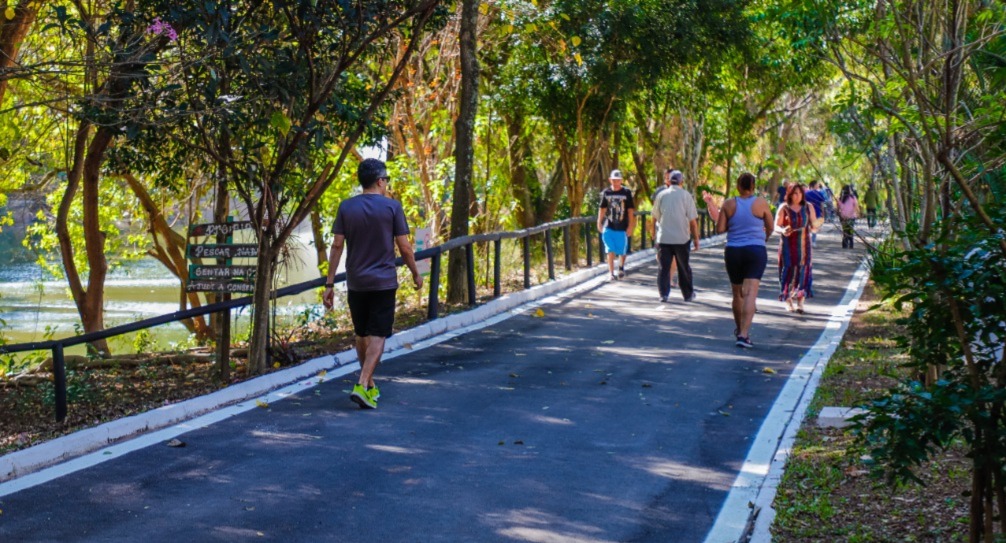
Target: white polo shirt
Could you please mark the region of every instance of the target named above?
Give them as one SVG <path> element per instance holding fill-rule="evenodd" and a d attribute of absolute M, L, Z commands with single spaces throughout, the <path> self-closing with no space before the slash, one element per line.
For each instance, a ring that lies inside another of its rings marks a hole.
<path fill-rule="evenodd" d="M 657 226 L 656 243 L 661 244 L 681 244 L 688 243 L 691 239 L 690 222 L 698 217 L 695 201 L 691 194 L 678 185 L 672 185 L 658 194 L 653 206 L 653 217 Z"/>

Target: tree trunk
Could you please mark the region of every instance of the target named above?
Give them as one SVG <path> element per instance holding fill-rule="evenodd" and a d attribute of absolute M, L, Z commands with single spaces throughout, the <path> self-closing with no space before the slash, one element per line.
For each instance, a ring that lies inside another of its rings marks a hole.
<path fill-rule="evenodd" d="M 255 375 L 263 373 L 268 369 L 270 363 L 269 348 L 271 332 L 270 328 L 271 318 L 271 303 L 272 280 L 275 269 L 276 251 L 272 249 L 271 236 L 267 231 L 259 233 L 257 265 L 251 324 L 251 338 L 249 349 L 247 370 L 249 375 Z"/>
<path fill-rule="evenodd" d="M 318 266 L 319 276 L 324 277 L 327 272 L 327 267 L 326 265 L 328 256 L 326 250 L 326 244 L 324 236 L 323 226 L 320 215 L 316 210 L 313 210 L 310 215 L 311 226 Z"/>
<path fill-rule="evenodd" d="M 478 106 L 479 67 L 477 56 L 477 24 L 479 0 L 463 0 L 460 29 L 460 63 L 462 79 L 459 114 L 455 124 L 456 141 L 455 154 L 455 173 L 451 219 L 451 239 L 468 235 L 474 160 L 474 124 Z M 448 302 L 459 303 L 467 300 L 467 265 L 465 252 L 462 248 L 450 252 L 448 272 Z"/>
<path fill-rule="evenodd" d="M 106 238 L 106 233 L 101 230 L 99 213 L 100 207 L 99 196 L 100 170 L 105 154 L 114 136 L 113 128 L 103 127 L 98 129 L 88 148 L 87 156 L 84 162 L 82 191 L 83 205 L 83 220 L 85 249 L 89 267 L 88 276 L 88 286 L 85 293 L 84 310 L 81 315 L 85 333 L 96 332 L 104 329 L 103 310 L 105 280 L 107 276 L 108 266 L 104 251 Z M 91 344 L 99 353 L 110 354 L 106 340 L 100 340 Z"/>
<path fill-rule="evenodd" d="M 215 314 L 214 323 L 214 331 L 216 346 L 216 361 L 218 377 L 222 383 L 228 383 L 230 379 L 231 312 L 227 310 Z M 213 220 L 218 223 L 226 223 L 229 215 L 230 204 L 225 171 L 221 168 L 217 173 Z M 222 233 L 218 233 L 215 240 L 217 244 L 225 244 L 232 240 L 231 236 Z M 229 301 L 231 297 L 230 293 L 222 292 L 216 294 L 216 302 L 220 303 Z M 228 261 L 224 259 L 217 259 L 216 265 L 227 265 Z M 226 132 L 220 137 L 227 142 Z"/>
<path fill-rule="evenodd" d="M 540 184 L 537 179 L 537 175 L 531 163 L 531 147 L 525 132 L 523 113 L 518 111 L 510 113 L 504 112 L 503 114 L 508 130 L 509 142 L 508 147 L 510 178 L 510 187 L 517 204 L 517 211 L 521 227 L 526 228 L 534 226 L 536 221 L 535 187 L 540 194 Z"/>
<path fill-rule="evenodd" d="M 180 293 L 179 310 L 184 310 L 189 307 L 201 307 L 201 301 L 197 293 L 186 293 L 188 270 L 185 252 L 186 238 L 171 229 L 158 206 L 145 187 L 134 175 L 126 173 L 122 177 L 139 201 L 147 216 L 148 230 L 152 236 L 153 248 L 149 254 L 160 262 L 176 277 L 180 280 Z M 194 318 L 181 321 L 188 331 L 195 334 L 201 340 L 209 339 L 211 331 L 204 316 Z"/>
<path fill-rule="evenodd" d="M 0 77 L 0 102 L 2 104 L 9 82 L 13 78 L 6 72 L 15 67 L 22 42 L 36 20 L 38 8 L 44 4 L 35 0 L 22 0 L 14 7 L 15 13 L 14 18 L 9 20 L 4 19 L 0 27 L 0 73 L 5 74 Z"/>

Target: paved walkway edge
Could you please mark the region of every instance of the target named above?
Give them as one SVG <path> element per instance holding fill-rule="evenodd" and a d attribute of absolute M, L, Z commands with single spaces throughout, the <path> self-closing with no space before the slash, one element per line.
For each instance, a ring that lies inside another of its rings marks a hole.
<path fill-rule="evenodd" d="M 0 497 L 95 464 L 126 452 L 154 444 L 257 407 L 251 400 L 275 401 L 322 381 L 354 372 L 359 366 L 353 349 L 313 359 L 293 367 L 239 383 L 213 393 L 96 426 L 0 457 Z M 441 318 L 395 334 L 387 342 L 385 360 L 455 337 L 472 329 L 496 323 L 520 312 L 524 305 L 555 295 L 566 296 L 594 286 L 607 279 L 607 266 L 599 264 L 527 290 L 508 294 L 468 311 Z M 654 249 L 646 249 L 629 255 L 626 265 L 634 268 L 653 256 Z M 127 447 L 102 451 L 101 458 L 89 454 L 125 440 L 136 441 Z M 702 240 L 704 248 L 724 243 L 723 235 Z"/>
<path fill-rule="evenodd" d="M 753 543 L 770 543 L 772 539 L 769 530 L 776 513 L 772 506 L 790 452 L 826 365 L 841 343 L 869 277 L 869 263 L 865 258 L 850 282 L 842 299 L 834 308 L 824 330 L 816 343 L 798 363 L 766 418 L 724 503 L 704 543 L 734 543 L 742 541 Z"/>

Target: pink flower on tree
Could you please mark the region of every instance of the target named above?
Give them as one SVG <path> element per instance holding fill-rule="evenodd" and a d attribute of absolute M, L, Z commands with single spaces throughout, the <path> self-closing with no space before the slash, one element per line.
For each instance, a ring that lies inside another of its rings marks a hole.
<path fill-rule="evenodd" d="M 169 23 L 162 21 L 158 16 L 147 29 L 148 34 L 161 35 L 168 37 L 169 41 L 176 41 L 178 38 L 178 34 Z"/>

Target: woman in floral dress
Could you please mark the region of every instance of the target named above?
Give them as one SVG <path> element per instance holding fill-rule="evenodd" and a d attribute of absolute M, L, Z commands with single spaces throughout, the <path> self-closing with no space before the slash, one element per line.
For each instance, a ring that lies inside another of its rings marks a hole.
<path fill-rule="evenodd" d="M 780 206 L 776 216 L 776 224 L 782 235 L 779 251 L 779 263 L 780 301 L 785 301 L 789 311 L 804 312 L 804 299 L 813 297 L 812 284 L 812 254 L 811 233 L 817 230 L 817 218 L 814 206 L 805 204 L 805 189 L 803 184 L 795 183 L 788 187 L 784 203 Z"/>

